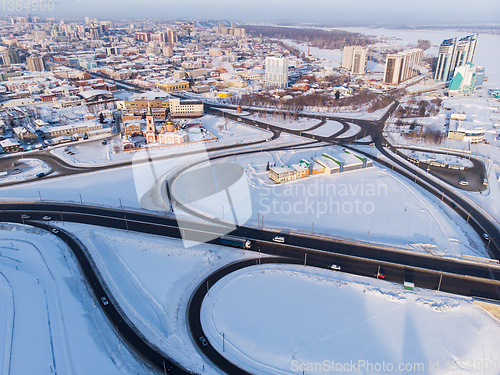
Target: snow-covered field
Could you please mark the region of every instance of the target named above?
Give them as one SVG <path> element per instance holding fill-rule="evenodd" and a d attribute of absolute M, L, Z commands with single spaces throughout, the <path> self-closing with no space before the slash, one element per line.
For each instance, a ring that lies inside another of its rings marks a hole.
<path fill-rule="evenodd" d="M 270 228 L 284 228 L 312 233 L 338 237 L 385 244 L 413 250 L 430 252 L 436 255 L 460 256 L 464 254 L 488 257 L 482 241 L 478 236 L 457 213 L 421 188 L 401 177 L 397 173 L 376 166 L 371 168 L 331 175 L 320 174 L 277 185 L 273 183 L 266 168 L 267 164 L 280 166 L 298 163 L 300 159 L 319 156 L 324 152 L 334 155 L 342 150 L 335 147 L 326 147 L 304 151 L 271 152 L 238 159 L 237 163 L 244 167 L 249 183 L 252 208 L 252 214 L 248 224 L 255 225 L 263 218 L 264 226 Z M 198 202 L 192 202 L 193 206 L 201 210 L 207 208 L 203 206 L 197 207 Z M 221 215 L 220 210 L 215 210 L 212 214 Z"/>
<path fill-rule="evenodd" d="M 498 139 L 500 126 L 500 104 L 492 99 L 473 97 L 454 97 L 443 100 L 442 107 L 451 108 L 451 110 L 446 110 L 441 107 L 440 113 L 435 116 L 411 119 L 411 121 L 415 120 L 427 129 L 436 130 L 446 133 L 447 130 L 445 126 L 446 120 L 450 113 L 455 113 L 462 112 L 466 114 L 465 125 L 484 127 L 486 128 L 485 139 L 490 143 L 488 145 L 484 143 L 470 144 L 462 141 L 446 139 L 441 144 L 427 143 L 423 141 L 414 140 L 410 140 L 397 133 L 391 132 L 390 136 L 396 144 L 403 145 L 419 145 L 431 148 L 448 148 L 469 151 L 474 155 L 481 157 L 486 160 L 493 160 L 500 168 L 500 140 Z M 387 126 L 386 130 L 391 131 L 397 130 L 392 120 Z"/>
<path fill-rule="evenodd" d="M 293 130 L 306 130 L 318 124 L 319 124 L 320 120 L 311 118 L 304 118 L 302 117 L 297 120 L 294 120 L 290 118 L 284 120 L 278 116 L 274 116 L 270 114 L 262 113 L 264 114 L 251 114 L 250 118 L 273 125 L 281 127 L 286 129 Z"/>
<path fill-rule="evenodd" d="M 336 121 L 332 121 L 328 120 L 325 124 L 318 128 L 310 131 L 304 132 L 306 133 L 316 135 L 314 136 L 328 137 L 334 134 L 335 134 L 343 129 L 343 125 L 340 123 Z"/>
<path fill-rule="evenodd" d="M 47 232 L 32 227 L 13 224 L 0 224 L 0 354 L 0 370 L 2 374 L 93 374 L 147 374 L 152 373 L 132 355 L 118 337 L 102 311 L 85 286 L 78 267 L 66 245 L 56 237 Z"/>
<path fill-rule="evenodd" d="M 346 138 L 354 136 L 360 132 L 361 131 L 361 127 L 359 125 L 352 123 L 347 123 L 349 124 L 349 128 L 346 132 L 342 134 L 338 137 L 336 138 Z"/>
<path fill-rule="evenodd" d="M 202 305 L 202 325 L 208 340 L 222 355 L 251 373 L 266 374 L 303 374 L 332 373 L 375 374 L 398 373 L 445 375 L 478 373 L 490 375 L 498 374 L 500 345 L 500 322 L 474 304 L 470 298 L 417 288 L 412 292 L 404 290 L 402 285 L 333 271 L 290 265 L 262 265 L 239 270 L 223 278 L 211 288 Z"/>
<path fill-rule="evenodd" d="M 37 174 L 42 173 L 48 174 L 51 170 L 51 168 L 45 161 L 38 159 L 28 158 L 24 158 L 18 161 L 16 166 L 11 169 L 19 169 L 20 173 L 16 174 L 8 173 L 8 175 L 0 178 L 0 184 L 23 181 L 35 178 Z"/>
<path fill-rule="evenodd" d="M 196 373 L 217 374 L 216 370 L 200 356 L 187 328 L 186 311 L 189 298 L 194 290 L 205 277 L 224 265 L 233 261 L 252 257 L 256 254 L 238 249 L 206 244 L 201 245 L 195 248 L 185 249 L 181 240 L 85 225 L 64 223 L 63 228 L 75 234 L 88 248 L 114 297 L 129 318 L 148 339 L 171 356 L 184 367 Z"/>
<path fill-rule="evenodd" d="M 272 136 L 272 133 L 261 128 L 244 125 L 240 123 L 216 116 L 207 115 L 203 117 L 203 126 L 218 138 L 216 146 L 220 146 L 229 145 L 254 141 L 263 140 Z M 207 147 L 211 147 L 212 145 L 207 145 Z"/>

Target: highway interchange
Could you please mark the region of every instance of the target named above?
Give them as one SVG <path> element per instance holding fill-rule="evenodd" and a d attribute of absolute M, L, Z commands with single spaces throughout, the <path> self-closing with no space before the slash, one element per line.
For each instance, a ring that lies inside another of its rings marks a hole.
<path fill-rule="evenodd" d="M 374 277 L 379 267 L 383 267 L 387 280 L 401 283 L 406 280 L 413 281 L 416 286 L 500 301 L 500 265 L 435 256 L 360 243 L 290 233 L 286 233 L 286 244 L 277 244 L 272 241 L 277 232 L 264 229 L 240 226 L 230 235 L 252 239 L 252 251 L 275 255 L 265 261 L 299 264 L 328 268 L 334 263 L 342 265 L 342 271 L 365 276 Z M 499 242 L 500 238 L 496 223 L 478 207 L 466 199 L 454 189 L 429 177 L 424 169 L 410 165 L 394 154 L 383 135 L 383 128 L 387 119 L 397 107 L 397 101 L 380 120 L 374 121 L 327 116 L 306 115 L 317 118 L 321 122 L 312 128 L 317 128 L 329 119 L 337 121 L 343 125 L 343 129 L 330 137 L 318 137 L 302 131 L 289 130 L 238 115 L 220 111 L 220 108 L 212 107 L 208 112 L 272 131 L 272 139 L 276 139 L 284 132 L 311 139 L 303 147 L 336 144 L 355 149 L 354 136 L 340 140 L 336 138 L 349 128 L 348 122 L 358 124 L 364 133 L 371 136 L 373 142 L 384 158 L 375 158 L 368 153 L 364 154 L 387 168 L 392 169 L 423 187 L 454 209 L 480 234 L 488 233 L 491 238 L 487 245 L 493 257 L 500 260 Z M 40 221 L 47 214 L 56 220 L 76 222 L 172 237 L 182 238 L 176 219 L 166 216 L 80 205 L 61 204 L 45 202 L 1 203 L 0 220 L 6 222 L 22 222 L 21 214 L 30 215 L 30 224 L 45 228 L 47 224 Z M 173 359 L 153 346 L 135 328 L 122 312 L 81 243 L 69 233 L 61 230 L 57 235 L 67 242 L 76 257 L 97 300 L 104 295 L 110 300 L 110 304 L 102 307 L 110 320 L 124 338 L 150 363 L 162 372 L 172 365 L 171 373 L 187 373 Z M 211 345 L 203 346 L 198 339 L 203 333 L 199 319 L 199 312 L 207 287 L 234 270 L 256 264 L 256 259 L 234 263 L 219 270 L 202 282 L 192 295 L 188 309 L 190 328 L 194 342 L 207 358 L 223 371 L 232 374 L 247 374 L 223 358 Z M 74 167 L 45 151 L 35 151 L 31 156 L 47 161 L 58 172 L 44 178 L 55 178 L 59 176 L 130 165 L 128 161 L 115 165 L 92 168 Z M 194 221 L 184 225 L 184 238 L 192 236 L 200 241 L 205 233 L 224 234 L 223 225 L 217 222 L 209 224 Z M 233 153 L 250 154 L 261 149 L 247 149 L 251 145 L 263 144 L 266 140 L 249 143 L 215 148 L 209 151 L 225 151 L 246 147 Z M 3 158 L 0 163 L 11 164 L 16 161 L 15 157 Z M 228 156 L 212 154 L 209 159 L 223 158 Z M 189 212 L 190 208 L 177 201 L 177 205 Z M 275 146 L 278 151 L 291 146 Z M 219 244 L 218 240 L 209 239 L 209 242 Z"/>

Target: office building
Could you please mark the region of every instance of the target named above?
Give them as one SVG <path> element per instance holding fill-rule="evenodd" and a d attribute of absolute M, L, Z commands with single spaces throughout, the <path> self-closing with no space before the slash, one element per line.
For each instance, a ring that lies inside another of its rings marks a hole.
<path fill-rule="evenodd" d="M 42 56 L 34 55 L 30 55 L 32 56 L 27 57 L 26 61 L 28 70 L 33 71 L 43 71 L 45 70 L 45 66 L 44 61 Z"/>
<path fill-rule="evenodd" d="M 343 50 L 342 63 L 342 67 L 349 70 L 354 74 L 365 74 L 366 70 L 368 50 L 366 47 L 356 46 L 346 46 Z"/>
<path fill-rule="evenodd" d="M 288 88 L 288 59 L 285 57 L 271 57 L 267 56 L 265 60 L 265 85 L 280 88 Z"/>
<path fill-rule="evenodd" d="M 473 92 L 477 88 L 481 88 L 483 84 L 484 78 L 484 68 L 480 67 L 477 67 L 471 63 L 467 63 L 464 65 L 460 66 L 455 69 L 455 73 L 449 87 L 449 94 L 453 95 L 458 94 L 467 94 Z"/>
<path fill-rule="evenodd" d="M 439 49 L 438 59 L 434 79 L 438 81 L 448 81 L 452 79 L 455 73 L 455 69 L 473 61 L 477 45 L 477 39 L 478 35 L 474 34 L 463 38 L 457 41 L 457 38 L 455 38 L 444 40 Z"/>
<path fill-rule="evenodd" d="M 396 54 L 387 55 L 386 65 L 384 75 L 384 83 L 390 85 L 398 85 L 398 84 L 414 77 L 419 74 L 418 68 L 421 64 L 423 56 L 423 50 L 418 48 L 400 52 Z"/>

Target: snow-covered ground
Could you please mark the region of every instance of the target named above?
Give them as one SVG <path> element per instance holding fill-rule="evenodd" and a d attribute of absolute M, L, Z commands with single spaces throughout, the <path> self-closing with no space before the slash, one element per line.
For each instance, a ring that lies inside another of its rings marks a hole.
<path fill-rule="evenodd" d="M 203 126 L 219 139 L 216 140 L 204 142 L 202 147 L 207 148 L 231 145 L 263 140 L 272 136 L 271 132 L 229 120 L 216 116 L 207 115 L 202 118 Z M 65 152 L 63 147 L 56 148 L 53 153 L 70 164 L 82 166 L 94 166 L 116 164 L 132 161 L 137 153 L 141 153 L 142 151 L 121 152 L 117 153 L 112 152 L 112 144 L 104 145 L 99 141 L 87 143 L 69 145 L 69 150 L 75 153 L 75 155 L 71 155 Z M 191 152 L 200 148 L 200 143 L 188 143 L 184 144 L 162 147 L 154 147 L 149 149 L 149 155 L 156 157 L 181 154 Z M 199 139 L 199 135 L 195 134 L 192 139 Z"/>
<path fill-rule="evenodd" d="M 340 123 L 336 121 L 332 121 L 328 120 L 325 124 L 318 128 L 310 131 L 304 132 L 306 133 L 316 135 L 314 136 L 328 137 L 334 134 L 335 134 L 343 129 L 343 125 Z"/>
<path fill-rule="evenodd" d="M 108 321 L 97 302 L 93 299 L 83 281 L 78 267 L 66 245 L 56 237 L 47 232 L 33 227 L 13 224 L 0 224 L 0 354 L 0 369 L 2 374 L 93 374 L 148 374 L 152 372 L 132 355 L 121 341 Z"/>
<path fill-rule="evenodd" d="M 24 158 L 16 162 L 16 166 L 12 167 L 10 172 L 4 177 L 0 177 L 0 185 L 6 183 L 10 183 L 14 182 L 23 181 L 35 178 L 37 174 L 42 173 L 46 174 L 51 171 L 51 167 L 44 161 L 39 159 L 28 158 Z M 15 174 L 11 172 L 16 169 L 19 169 L 21 173 Z"/>
<path fill-rule="evenodd" d="M 143 335 L 187 369 L 196 373 L 215 374 L 219 373 L 212 366 L 200 356 L 187 328 L 186 311 L 188 301 L 193 291 L 205 277 L 224 265 L 233 261 L 252 257 L 256 254 L 237 249 L 207 244 L 201 245 L 195 248 L 185 249 L 181 240 L 85 225 L 64 223 L 61 227 L 75 234 L 88 248 L 113 295 L 125 313 Z"/>
<path fill-rule="evenodd" d="M 346 138 L 354 136 L 360 132 L 361 131 L 361 127 L 359 125 L 351 123 L 348 123 L 349 127 L 349 128 L 346 132 L 342 134 L 338 137 L 336 138 Z"/>
<path fill-rule="evenodd" d="M 277 185 L 269 178 L 269 173 L 266 169 L 267 164 L 280 166 L 298 163 L 301 158 L 308 159 L 326 152 L 334 156 L 343 150 L 334 146 L 303 151 L 297 150 L 282 152 L 265 152 L 247 157 L 240 157 L 236 162 L 244 167 L 249 183 L 252 208 L 252 214 L 248 224 L 255 225 L 263 218 L 264 226 L 268 228 L 283 228 L 312 233 L 313 229 L 316 235 L 326 235 L 385 244 L 412 250 L 430 252 L 436 255 L 460 256 L 464 254 L 488 257 L 482 241 L 479 237 L 456 212 L 426 191 L 403 178 L 393 171 L 375 166 L 371 168 L 331 175 L 320 174 Z M 207 209 L 202 202 L 192 202 L 193 206 L 201 210 Z M 214 210 L 213 215 L 221 216 L 220 210 Z"/>
<path fill-rule="evenodd" d="M 286 129 L 293 130 L 306 130 L 318 124 L 319 124 L 320 120 L 312 118 L 306 118 L 302 117 L 297 120 L 292 119 L 288 117 L 285 121 L 277 115 L 273 116 L 274 115 L 264 113 L 260 114 L 255 114 L 255 113 L 250 116 L 250 118 L 273 125 L 281 127 Z"/>
<path fill-rule="evenodd" d="M 466 119 L 463 124 L 477 127 L 486 127 L 485 139 L 491 144 L 480 143 L 471 145 L 467 142 L 455 140 L 445 139 L 441 144 L 429 143 L 413 139 L 406 138 L 397 132 L 397 128 L 394 125 L 394 118 L 389 122 L 386 128 L 395 144 L 402 145 L 419 145 L 431 148 L 446 148 L 469 151 L 474 155 L 500 163 L 500 140 L 498 139 L 500 128 L 500 103 L 491 99 L 475 97 L 454 97 L 443 100 L 442 107 L 439 113 L 435 116 L 415 118 L 403 120 L 406 123 L 412 122 L 416 120 L 418 124 L 422 125 L 427 129 L 439 131 L 446 134 L 447 130 L 445 125 L 450 113 L 455 113 L 462 112 L 466 114 Z M 451 110 L 447 110 L 443 108 L 451 108 Z"/>
<path fill-rule="evenodd" d="M 403 285 L 339 272 L 292 265 L 262 265 L 239 270 L 223 278 L 211 288 L 202 305 L 202 325 L 208 340 L 222 355 L 251 373 L 266 374 L 300 374 L 335 373 L 372 374 L 400 373 L 441 375 L 478 373 L 490 375 L 498 374 L 500 345 L 500 322 L 475 304 L 468 298 L 417 288 L 413 291 L 404 291 Z"/>

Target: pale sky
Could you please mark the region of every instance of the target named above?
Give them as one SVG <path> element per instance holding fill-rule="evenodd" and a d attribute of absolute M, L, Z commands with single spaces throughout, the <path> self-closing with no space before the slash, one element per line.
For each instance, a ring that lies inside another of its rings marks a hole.
<path fill-rule="evenodd" d="M 435 23 L 441 24 L 472 23 L 500 23 L 500 0 L 494 0 L 300 0 L 232 0 L 93 0 L 56 0 L 54 12 L 38 12 L 40 16 L 70 17 L 125 18 L 206 19 L 224 19 L 237 22 L 297 22 L 368 23 L 420 24 Z"/>

